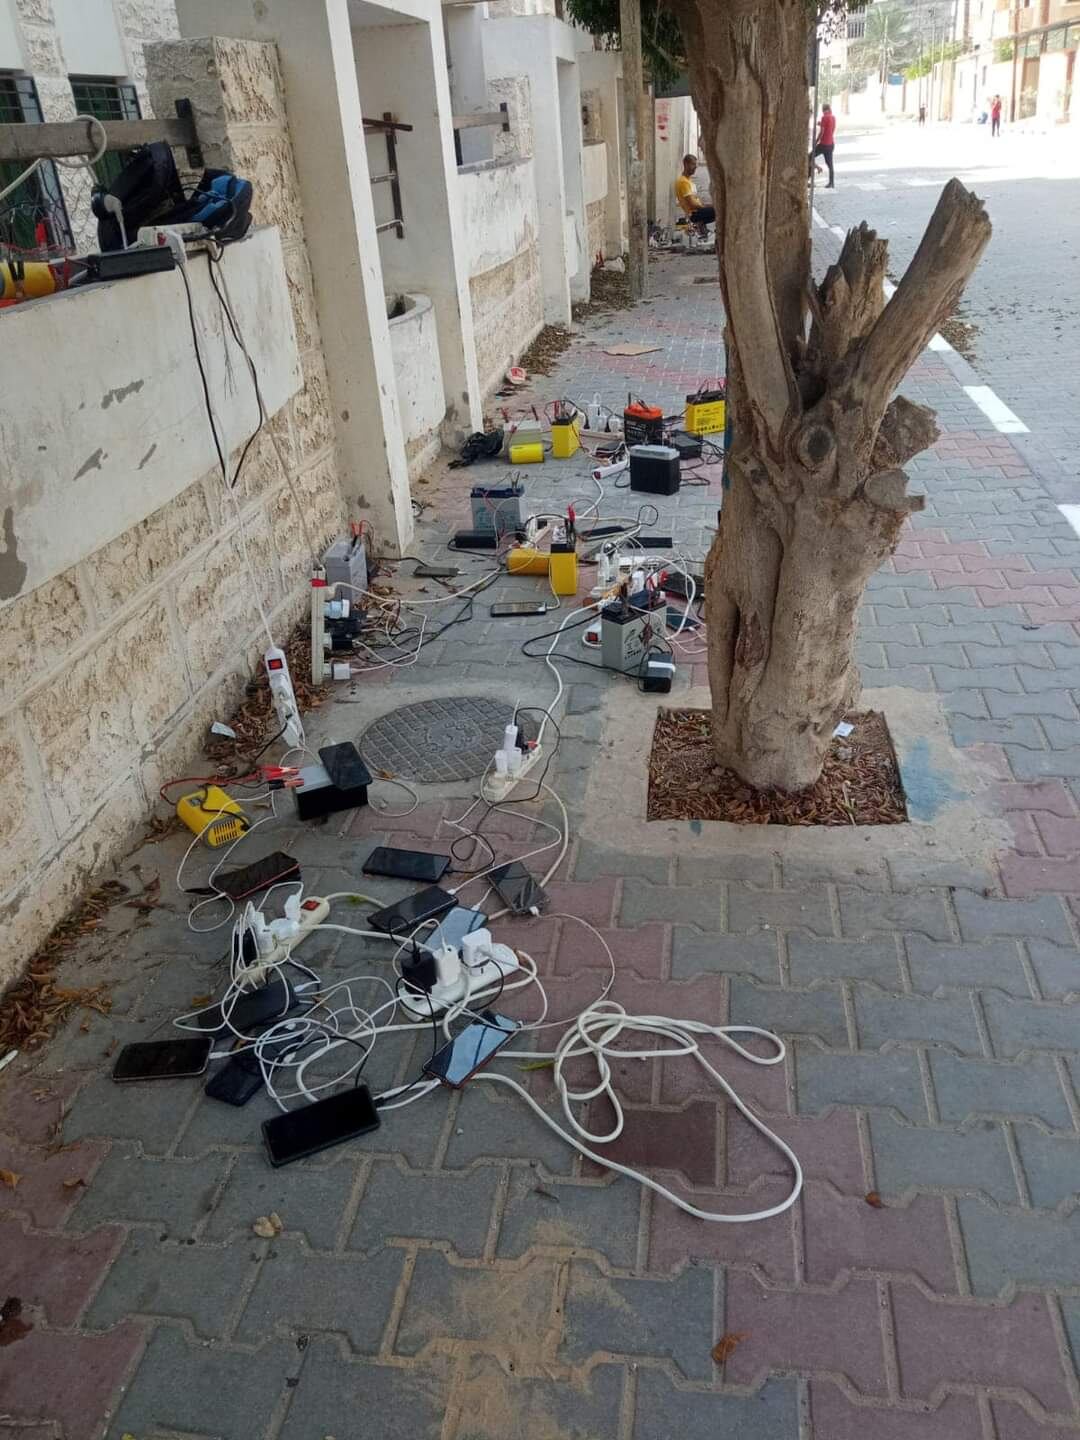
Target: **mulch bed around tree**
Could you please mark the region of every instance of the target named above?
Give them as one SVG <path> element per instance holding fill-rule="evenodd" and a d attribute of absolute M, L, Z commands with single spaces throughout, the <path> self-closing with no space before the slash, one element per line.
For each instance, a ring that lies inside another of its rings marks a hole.
<path fill-rule="evenodd" d="M 778 791 L 755 791 L 716 763 L 710 739 L 710 711 L 666 708 L 658 713 L 650 759 L 647 819 L 652 820 L 705 820 L 757 825 L 836 826 L 895 824 L 907 821 L 906 804 L 895 754 L 884 717 L 878 712 L 853 713 L 846 718 L 855 728 L 847 738 L 834 738 L 822 775 L 814 786 L 795 794 Z"/>

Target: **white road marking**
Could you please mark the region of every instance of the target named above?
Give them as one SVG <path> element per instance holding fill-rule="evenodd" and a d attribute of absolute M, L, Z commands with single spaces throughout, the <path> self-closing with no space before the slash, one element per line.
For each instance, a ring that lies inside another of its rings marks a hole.
<path fill-rule="evenodd" d="M 949 351 L 954 348 L 944 338 L 940 333 L 935 333 L 928 343 L 928 349 L 936 351 Z"/>
<path fill-rule="evenodd" d="M 1029 433 L 1029 429 L 1015 414 L 988 386 L 963 386 L 965 392 L 992 422 L 999 432 L 1008 434 Z"/>
<path fill-rule="evenodd" d="M 1080 537 L 1080 505 L 1066 504 L 1059 504 L 1057 507 L 1067 521 L 1077 534 Z"/>
<path fill-rule="evenodd" d="M 841 226 L 830 226 L 831 233 L 838 238 L 842 240 L 846 239 L 846 232 Z"/>
<path fill-rule="evenodd" d="M 820 214 L 815 207 L 812 211 L 812 216 L 814 224 L 824 229 L 829 229 L 831 228 L 828 223 Z"/>
<path fill-rule="evenodd" d="M 897 289 L 896 285 L 887 278 L 883 278 L 883 286 L 884 292 L 887 298 L 891 298 Z"/>

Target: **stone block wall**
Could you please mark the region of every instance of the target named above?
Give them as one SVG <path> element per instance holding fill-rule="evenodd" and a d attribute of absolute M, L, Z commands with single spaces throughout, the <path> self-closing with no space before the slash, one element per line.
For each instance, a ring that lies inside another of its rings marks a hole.
<path fill-rule="evenodd" d="M 240 523 L 276 637 L 282 640 L 306 608 L 311 560 L 340 530 L 345 517 L 328 395 L 275 47 L 258 43 L 204 40 L 168 43 L 149 55 L 149 84 L 159 106 L 174 79 L 189 94 L 198 90 L 209 164 L 224 163 L 255 178 L 258 217 L 281 224 L 285 267 L 303 376 L 302 387 L 270 419 L 249 455 L 232 504 L 218 471 L 193 475 L 191 485 L 112 540 L 35 589 L 0 602 L 0 842 L 6 861 L 0 892 L 6 943 L 0 955 L 0 987 L 15 977 L 43 938 L 107 865 L 126 850 L 157 805 L 162 780 L 189 772 L 212 720 L 230 714 L 266 645 L 241 547 Z M 206 423 L 195 367 L 181 381 L 191 386 L 191 425 Z M 6 511 L 0 553 L 12 560 L 17 517 Z M 58 296 L 40 305 L 64 305 L 70 297 Z M 243 250 L 231 252 L 231 263 L 243 263 Z M 93 354 L 82 354 L 80 364 L 93 367 Z"/>
<path fill-rule="evenodd" d="M 495 131 L 494 160 L 458 170 L 464 218 L 463 233 L 467 244 L 477 361 L 482 393 L 487 394 L 498 387 L 509 365 L 516 361 L 543 327 L 543 291 L 540 265 L 539 222 L 533 154 L 534 138 L 529 79 L 523 75 L 490 80 L 489 93 L 491 106 L 508 103 L 509 132 Z"/>

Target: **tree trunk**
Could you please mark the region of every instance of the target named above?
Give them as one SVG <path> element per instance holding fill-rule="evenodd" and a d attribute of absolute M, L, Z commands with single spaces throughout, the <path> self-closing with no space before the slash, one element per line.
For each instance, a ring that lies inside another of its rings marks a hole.
<path fill-rule="evenodd" d="M 644 91 L 640 0 L 620 0 L 620 21 L 625 119 L 624 123 L 626 156 L 629 245 L 628 288 L 631 299 L 643 299 L 647 286 L 648 257 L 646 187 L 644 156 Z"/>
<path fill-rule="evenodd" d="M 811 283 L 807 169 L 809 110 L 806 69 L 810 20 L 803 0 L 671 0 L 682 27 L 717 215 L 717 244 L 726 321 L 729 402 L 735 427 L 718 533 L 706 562 L 706 610 L 714 743 L 720 762 L 754 787 L 799 790 L 817 781 L 836 723 L 856 701 L 860 685 L 853 657 L 858 608 L 869 577 L 895 549 L 907 514 L 922 507 L 923 497 L 907 495 L 903 463 L 938 438 L 932 412 L 893 395 L 896 386 L 956 303 L 991 234 L 983 205 L 955 179 L 946 185 L 914 260 L 887 307 L 883 292 L 888 247 L 865 224 L 849 232 L 840 258 L 817 287 Z"/>

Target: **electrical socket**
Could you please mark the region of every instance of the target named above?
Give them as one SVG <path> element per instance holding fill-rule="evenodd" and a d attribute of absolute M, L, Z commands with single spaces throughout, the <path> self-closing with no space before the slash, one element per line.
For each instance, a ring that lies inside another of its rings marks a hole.
<path fill-rule="evenodd" d="M 521 780 L 531 772 L 540 761 L 543 751 L 543 745 L 537 744 L 522 753 L 521 766 L 516 775 L 500 775 L 495 770 L 490 771 L 482 785 L 485 798 L 491 800 L 501 800 L 511 793 Z"/>
<path fill-rule="evenodd" d="M 465 997 L 466 973 L 463 969 L 457 979 L 449 984 L 438 983 L 429 991 L 413 993 L 404 986 L 398 996 L 401 1007 L 418 1018 L 426 1019 L 459 1003 Z M 491 954 L 467 972 L 470 996 L 474 996 L 485 989 L 504 980 L 520 968 L 516 956 L 510 948 L 501 944 L 491 946 Z"/>
<path fill-rule="evenodd" d="M 255 988 L 266 980 L 271 966 L 283 963 L 291 953 L 315 928 L 326 920 L 330 909 L 329 901 L 320 897 L 310 896 L 304 899 L 300 907 L 299 928 L 297 933 L 284 942 L 277 942 L 268 954 L 258 956 L 254 962 L 243 970 L 243 988 Z"/>

